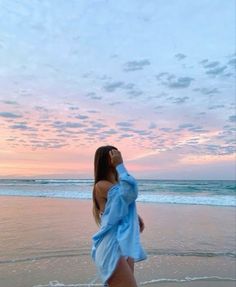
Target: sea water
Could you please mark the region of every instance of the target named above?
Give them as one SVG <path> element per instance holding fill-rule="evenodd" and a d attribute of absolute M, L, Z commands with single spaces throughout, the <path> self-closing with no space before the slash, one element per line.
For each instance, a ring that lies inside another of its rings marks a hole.
<path fill-rule="evenodd" d="M 180 204 L 201 205 L 230 206 L 236 206 L 236 181 L 230 180 L 138 180 L 139 194 L 137 201 L 144 202 Z M 92 199 L 93 179 L 32 179 L 28 180 L 24 179 L 0 179 L 0 195 L 20 196 L 41 197 L 64 198 Z"/>

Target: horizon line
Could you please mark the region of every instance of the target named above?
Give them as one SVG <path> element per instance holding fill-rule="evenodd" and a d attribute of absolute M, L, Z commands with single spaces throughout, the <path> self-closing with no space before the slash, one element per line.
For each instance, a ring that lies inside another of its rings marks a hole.
<path fill-rule="evenodd" d="M 195 179 L 189 178 L 191 179 L 182 178 L 184 179 L 172 178 L 137 178 L 136 176 L 136 180 L 154 180 L 167 181 L 171 180 L 180 181 L 205 181 L 203 180 L 210 181 L 236 181 L 236 178 L 228 179 L 211 179 L 213 178 L 206 179 L 208 178 L 202 179 Z M 31 177 L 21 178 L 1 178 L 0 176 L 0 180 L 95 180 L 92 178 L 35 178 Z"/>

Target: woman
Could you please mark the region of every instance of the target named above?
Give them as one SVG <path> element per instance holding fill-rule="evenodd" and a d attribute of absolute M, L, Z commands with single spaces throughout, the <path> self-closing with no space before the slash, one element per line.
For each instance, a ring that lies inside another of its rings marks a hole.
<path fill-rule="evenodd" d="M 101 146 L 96 151 L 94 161 L 94 171 L 95 179 L 93 193 L 93 213 L 96 223 L 100 225 L 100 229 L 93 237 L 92 257 L 95 262 L 97 267 L 100 272 L 103 283 L 110 287 L 137 287 L 133 272 L 134 272 L 134 262 L 140 261 L 146 259 L 146 254 L 141 245 L 139 233 L 143 231 L 144 225 L 142 220 L 137 214 L 136 205 L 135 201 L 138 194 L 137 181 L 126 171 L 120 151 L 113 146 Z"/>

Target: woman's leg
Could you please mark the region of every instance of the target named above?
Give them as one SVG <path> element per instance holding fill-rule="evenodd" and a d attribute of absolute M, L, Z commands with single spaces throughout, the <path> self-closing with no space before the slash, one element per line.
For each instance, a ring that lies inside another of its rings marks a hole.
<path fill-rule="evenodd" d="M 127 261 L 128 263 L 130 268 L 131 268 L 132 273 L 134 273 L 134 262 L 133 258 L 129 257 L 128 256 Z"/>
<path fill-rule="evenodd" d="M 130 267 L 127 261 L 124 257 L 121 257 L 118 262 L 117 266 L 114 272 L 108 281 L 108 286 L 111 287 L 137 287 L 137 285 L 134 276 Z"/>

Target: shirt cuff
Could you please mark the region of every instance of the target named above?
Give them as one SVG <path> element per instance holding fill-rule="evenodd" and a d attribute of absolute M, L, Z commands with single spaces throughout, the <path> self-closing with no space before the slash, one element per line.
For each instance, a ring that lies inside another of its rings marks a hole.
<path fill-rule="evenodd" d="M 123 163 L 121 163 L 117 165 L 116 168 L 117 171 L 119 175 L 125 174 L 129 174 L 128 173 Z"/>

